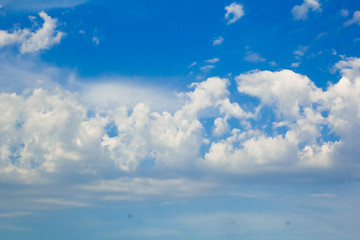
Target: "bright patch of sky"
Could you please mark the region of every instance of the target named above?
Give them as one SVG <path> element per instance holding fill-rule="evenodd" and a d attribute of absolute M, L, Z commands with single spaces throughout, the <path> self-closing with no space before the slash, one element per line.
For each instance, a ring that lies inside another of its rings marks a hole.
<path fill-rule="evenodd" d="M 0 0 L 0 192 L 0 237 L 6 239 L 255 239 L 337 239 L 354 240 L 360 237 L 358 225 L 359 208 L 360 152 L 359 144 L 360 126 L 360 4 L 355 1 L 314 0 L 280 1 L 259 0 L 251 1 L 176 1 L 114 0 L 44 1 Z"/>

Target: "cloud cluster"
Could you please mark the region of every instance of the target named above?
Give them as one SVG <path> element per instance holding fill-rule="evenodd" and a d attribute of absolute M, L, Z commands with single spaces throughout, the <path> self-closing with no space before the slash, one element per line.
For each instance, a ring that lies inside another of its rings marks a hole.
<path fill-rule="evenodd" d="M 325 91 L 316 87 L 309 78 L 289 70 L 283 70 L 278 72 L 262 71 L 254 71 L 242 74 L 236 77 L 238 92 L 258 99 L 259 103 L 253 110 L 245 110 L 247 105 L 230 100 L 229 80 L 215 77 L 190 85 L 194 90 L 178 94 L 183 100 L 183 105 L 173 112 L 159 112 L 151 110 L 150 105 L 141 102 L 131 107 L 122 105 L 114 107 L 91 110 L 74 94 L 61 89 L 51 90 L 37 89 L 19 94 L 0 94 L 0 107 L 2 114 L 0 119 L 1 173 L 1 179 L 14 178 L 26 181 L 41 179 L 52 174 L 69 174 L 100 175 L 116 167 L 119 171 L 132 172 L 142 169 L 149 171 L 156 169 L 177 169 L 205 171 L 210 169 L 241 174 L 246 173 L 304 171 L 308 169 L 330 169 L 340 166 L 353 168 L 357 166 L 356 157 L 360 153 L 356 144 L 360 126 L 360 59 L 350 58 L 336 64 L 335 68 L 343 75 L 339 82 L 331 86 Z M 264 122 L 264 111 L 271 111 L 273 120 Z M 231 121 L 239 122 L 235 126 Z"/>
<path fill-rule="evenodd" d="M 303 0 L 305 1 L 301 4 L 303 5 L 297 5 L 292 8 L 291 12 L 295 20 L 303 20 L 307 19 L 307 17 L 309 10 L 316 11 L 321 11 L 321 6 L 319 2 L 319 0 Z"/>
<path fill-rule="evenodd" d="M 44 49 L 49 49 L 54 45 L 59 44 L 61 40 L 65 35 L 63 32 L 55 30 L 57 27 L 57 19 L 54 19 L 49 16 L 43 11 L 38 14 L 43 20 L 44 22 L 41 28 L 37 29 L 34 33 L 31 29 L 17 29 L 10 33 L 8 31 L 0 30 L 0 48 L 9 45 L 19 45 L 20 51 L 22 54 L 27 53 L 34 53 Z"/>
<path fill-rule="evenodd" d="M 196 192 L 206 194 L 215 186 L 188 179 L 188 175 L 195 171 L 204 174 L 212 172 L 229 173 L 242 176 L 268 174 L 304 173 L 310 171 L 341 171 L 355 178 L 359 163 L 358 137 L 360 133 L 360 58 L 349 58 L 338 62 L 335 67 L 343 77 L 325 90 L 319 88 L 307 77 L 289 70 L 271 71 L 252 71 L 236 76 L 237 93 L 231 92 L 229 79 L 214 77 L 191 85 L 192 90 L 178 94 L 182 104 L 172 111 L 154 110 L 150 104 L 141 101 L 134 105 L 117 104 L 88 106 L 82 93 L 71 93 L 59 87 L 52 90 L 42 89 L 26 90 L 22 93 L 1 93 L 0 98 L 0 132 L 0 182 L 49 183 L 62 179 L 74 183 L 82 179 L 81 190 L 106 194 L 108 200 L 136 198 L 141 199 L 148 194 L 156 196 L 174 187 L 191 185 L 198 186 L 196 191 L 185 188 L 178 195 L 174 192 L 173 197 L 196 195 Z M 161 179 L 141 177 L 144 172 L 162 173 L 158 177 L 169 171 L 177 174 Z M 236 97 L 236 93 L 254 99 L 252 107 Z M 145 192 L 133 192 L 126 188 L 127 184 L 138 186 Z M 119 177 L 129 173 L 130 178 Z"/>

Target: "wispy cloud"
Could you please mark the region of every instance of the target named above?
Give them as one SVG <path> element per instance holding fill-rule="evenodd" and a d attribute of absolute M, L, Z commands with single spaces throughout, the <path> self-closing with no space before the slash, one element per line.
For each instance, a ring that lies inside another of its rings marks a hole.
<path fill-rule="evenodd" d="M 35 202 L 45 204 L 61 206 L 70 207 L 87 207 L 92 206 L 92 204 L 80 202 L 74 201 L 70 201 L 61 199 L 47 198 L 43 198 L 39 199 L 36 199 Z"/>
<path fill-rule="evenodd" d="M 199 69 L 204 72 L 207 72 L 216 67 L 213 65 L 206 65 L 199 68 Z"/>
<path fill-rule="evenodd" d="M 291 12 L 295 20 L 305 20 L 307 19 L 309 10 L 316 11 L 321 11 L 321 6 L 319 2 L 319 0 L 303 0 L 305 1 L 301 4 L 303 5 L 297 5 L 292 8 Z"/>
<path fill-rule="evenodd" d="M 353 18 L 349 20 L 344 23 L 344 26 L 349 26 L 353 24 L 357 24 L 360 25 L 360 11 L 355 11 L 353 15 Z"/>
<path fill-rule="evenodd" d="M 303 46 L 302 45 L 298 46 L 298 49 L 293 52 L 295 56 L 296 59 L 299 59 L 305 55 L 305 54 L 308 50 L 310 46 L 309 45 L 307 46 Z"/>
<path fill-rule="evenodd" d="M 311 194 L 311 197 L 320 198 L 333 198 L 337 196 L 335 194 L 327 193 L 318 193 L 316 194 Z"/>
<path fill-rule="evenodd" d="M 5 213 L 0 213 L 0 218 L 11 218 L 20 217 L 27 216 L 31 214 L 30 212 L 9 212 Z"/>
<path fill-rule="evenodd" d="M 221 60 L 218 58 L 213 58 L 205 61 L 208 63 L 209 63 L 213 64 L 218 62 L 219 61 Z"/>
<path fill-rule="evenodd" d="M 197 65 L 197 62 L 195 62 L 191 63 L 188 67 L 188 68 L 192 68 L 193 66 Z"/>
<path fill-rule="evenodd" d="M 213 40 L 213 44 L 214 46 L 219 45 L 221 45 L 223 43 L 224 39 L 224 38 L 220 36 L 218 37 Z"/>
<path fill-rule="evenodd" d="M 253 52 L 249 50 L 247 50 L 246 55 L 244 59 L 246 61 L 254 63 L 263 62 L 267 61 L 266 60 L 266 59 L 262 57 L 259 53 Z"/>
<path fill-rule="evenodd" d="M 95 182 L 90 185 L 80 185 L 76 187 L 80 190 L 84 190 L 92 192 L 102 193 L 102 199 L 111 201 L 128 200 L 140 200 L 150 198 L 162 197 L 166 196 L 169 198 L 181 198 L 210 195 L 214 190 L 220 188 L 217 184 L 209 182 L 198 181 L 187 179 L 167 179 L 143 178 L 121 178 L 113 180 L 103 180 Z"/>

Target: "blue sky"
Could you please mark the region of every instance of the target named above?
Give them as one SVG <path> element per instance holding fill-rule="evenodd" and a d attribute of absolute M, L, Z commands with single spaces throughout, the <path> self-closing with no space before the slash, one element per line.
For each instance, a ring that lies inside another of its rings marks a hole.
<path fill-rule="evenodd" d="M 7 239 L 234 239 L 260 240 L 265 239 L 337 239 L 354 240 L 360 237 L 359 224 L 360 130 L 360 7 L 359 1 L 309 0 L 178 1 L 110 0 L 47 1 L 0 0 L 0 192 L 0 239 Z"/>

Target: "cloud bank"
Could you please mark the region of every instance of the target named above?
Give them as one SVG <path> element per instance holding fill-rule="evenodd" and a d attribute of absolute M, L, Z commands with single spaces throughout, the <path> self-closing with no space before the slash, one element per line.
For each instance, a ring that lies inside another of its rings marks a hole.
<path fill-rule="evenodd" d="M 20 94 L 3 92 L 0 96 L 0 127 L 2 134 L 0 138 L 1 154 L 0 159 L 0 177 L 2 182 L 48 182 L 69 175 L 84 176 L 89 179 L 95 179 L 100 176 L 106 178 L 109 172 L 128 173 L 165 171 L 192 172 L 190 171 L 230 173 L 237 175 L 250 175 L 315 171 L 331 171 L 335 169 L 344 171 L 355 177 L 359 165 L 357 157 L 360 153 L 357 142 L 360 126 L 360 58 L 349 58 L 338 62 L 335 66 L 342 76 L 338 83 L 329 86 L 325 91 L 319 88 L 307 77 L 288 70 L 274 72 L 268 71 L 253 71 L 236 76 L 238 94 L 242 94 L 256 99 L 257 105 L 251 109 L 240 101 L 235 101 L 229 89 L 230 81 L 225 78 L 214 77 L 191 85 L 192 90 L 178 94 L 184 104 L 172 112 L 152 110 L 149 104 L 140 102 L 133 106 L 120 105 L 108 107 L 93 108 L 84 103 L 80 94 L 69 92 L 59 87 L 53 90 L 41 89 L 27 90 Z M 271 121 L 264 119 L 264 110 L 273 116 Z"/>

